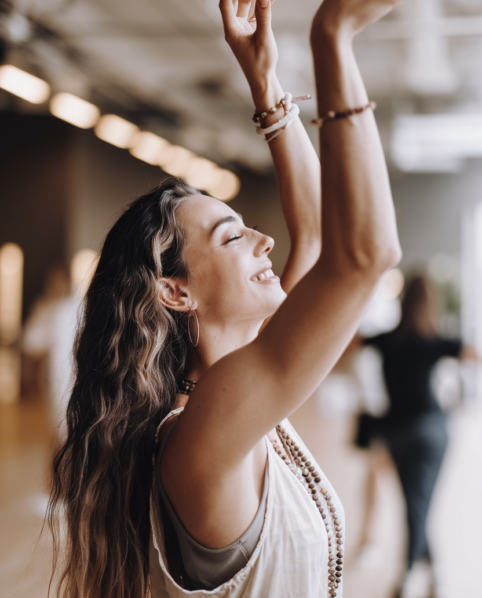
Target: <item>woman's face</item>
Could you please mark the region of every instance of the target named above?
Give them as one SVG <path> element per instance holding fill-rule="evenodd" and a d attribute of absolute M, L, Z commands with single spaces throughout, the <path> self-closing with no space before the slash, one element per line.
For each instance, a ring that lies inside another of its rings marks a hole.
<path fill-rule="evenodd" d="M 279 277 L 274 275 L 271 269 L 272 265 L 268 255 L 275 244 L 272 238 L 245 226 L 240 216 L 225 204 L 208 196 L 201 195 L 190 198 L 183 202 L 177 215 L 185 232 L 186 241 L 183 256 L 188 265 L 189 273 L 189 289 L 192 299 L 198 303 L 197 312 L 206 323 L 210 322 L 223 326 L 227 324 L 243 320 L 261 320 L 273 314 L 286 297 L 281 287 Z"/>

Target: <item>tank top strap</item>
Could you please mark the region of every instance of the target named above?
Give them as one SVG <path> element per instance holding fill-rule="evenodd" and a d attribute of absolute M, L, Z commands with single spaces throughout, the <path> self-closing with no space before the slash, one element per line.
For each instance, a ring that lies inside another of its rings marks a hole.
<path fill-rule="evenodd" d="M 159 424 L 156 430 L 155 437 L 155 441 L 157 446 L 159 442 L 159 436 L 161 428 L 170 418 L 180 414 L 184 409 L 184 407 L 180 407 L 169 412 L 162 420 Z"/>

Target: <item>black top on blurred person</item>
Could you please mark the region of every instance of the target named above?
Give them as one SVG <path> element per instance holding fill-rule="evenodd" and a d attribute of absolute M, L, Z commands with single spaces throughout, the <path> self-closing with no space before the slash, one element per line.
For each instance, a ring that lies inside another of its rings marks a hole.
<path fill-rule="evenodd" d="M 408 283 L 402 303 L 401 321 L 395 330 L 373 337 L 363 339 L 363 343 L 378 348 L 383 357 L 383 371 L 390 402 L 390 408 L 384 419 L 388 422 L 402 422 L 428 412 L 442 411 L 431 388 L 430 378 L 431 370 L 438 360 L 443 357 L 460 357 L 463 342 L 459 339 L 445 339 L 440 337 L 437 330 L 437 304 L 435 290 L 427 277 L 423 275 L 415 275 Z"/>

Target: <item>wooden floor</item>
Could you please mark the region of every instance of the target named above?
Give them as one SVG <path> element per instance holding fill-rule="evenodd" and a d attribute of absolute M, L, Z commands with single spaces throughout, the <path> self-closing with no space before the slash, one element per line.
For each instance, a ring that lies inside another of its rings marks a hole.
<path fill-rule="evenodd" d="M 48 464 L 51 454 L 51 429 L 45 402 L 36 397 L 22 400 L 17 406 L 0 406 L 0 597 L 5 598 L 39 598 L 45 596 L 49 577 L 50 555 L 50 544 L 48 533 L 40 534 L 46 507 Z"/>
<path fill-rule="evenodd" d="M 44 598 L 48 584 L 50 561 L 50 545 L 48 532 L 40 536 L 46 504 L 47 474 L 52 442 L 46 402 L 38 398 L 29 398 L 12 407 L 0 407 L 0 598 Z M 373 531 L 374 555 L 364 563 L 359 561 L 357 549 L 364 513 L 367 464 L 365 454 L 351 446 L 351 422 L 347 419 L 326 420 L 314 428 L 312 424 L 316 402 L 312 399 L 291 420 L 303 434 L 312 451 L 317 453 L 322 466 L 338 491 L 345 505 L 347 520 L 347 563 L 344 598 L 391 598 L 403 561 L 404 541 L 403 507 L 396 477 L 390 470 L 380 482 L 376 525 Z M 480 598 L 482 594 L 482 410 L 475 404 L 458 411 L 451 419 L 451 443 L 435 498 L 430 519 L 430 534 L 433 540 L 439 583 L 437 598 Z"/>

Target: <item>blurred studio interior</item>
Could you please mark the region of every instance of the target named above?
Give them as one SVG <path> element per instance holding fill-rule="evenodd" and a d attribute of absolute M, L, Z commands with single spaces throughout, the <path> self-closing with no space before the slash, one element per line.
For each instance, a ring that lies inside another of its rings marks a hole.
<path fill-rule="evenodd" d="M 72 375 L 71 349 L 82 299 L 106 231 L 126 204 L 170 175 L 180 176 L 241 212 L 248 226 L 256 226 L 277 241 L 272 254 L 275 273 L 281 271 L 290 246 L 279 202 L 269 149 L 252 127 L 252 102 L 247 84 L 224 40 L 217 0 L 0 0 L 0 595 L 4 598 L 39 598 L 46 595 L 50 569 L 48 532 L 40 535 L 48 497 L 50 461 L 63 435 L 62 423 Z M 448 439 L 429 492 L 426 531 L 430 547 L 429 565 L 415 570 L 405 598 L 476 598 L 482 596 L 482 376 L 476 355 L 482 355 L 482 6 L 479 0 L 408 0 L 356 39 L 356 52 L 370 98 L 377 102 L 376 116 L 390 172 L 403 255 L 400 266 L 386 274 L 361 324 L 358 343 L 351 348 L 317 391 L 290 419 L 342 497 L 347 519 L 345 598 L 390 598 L 404 570 L 409 539 L 406 497 L 388 441 L 357 442 L 362 418 L 381 419 L 390 405 L 380 348 L 369 340 L 398 326 L 407 289 L 416 276 L 425 283 L 436 306 L 437 336 L 471 348 L 464 360 L 461 349 L 443 352 L 431 363 L 430 384 L 439 409 L 445 414 Z M 318 1 L 276 0 L 273 25 L 278 40 L 280 82 L 295 95 L 315 94 L 307 31 Z M 316 129 L 308 124 L 316 116 L 314 101 L 304 102 L 301 116 L 316 147 Z"/>

